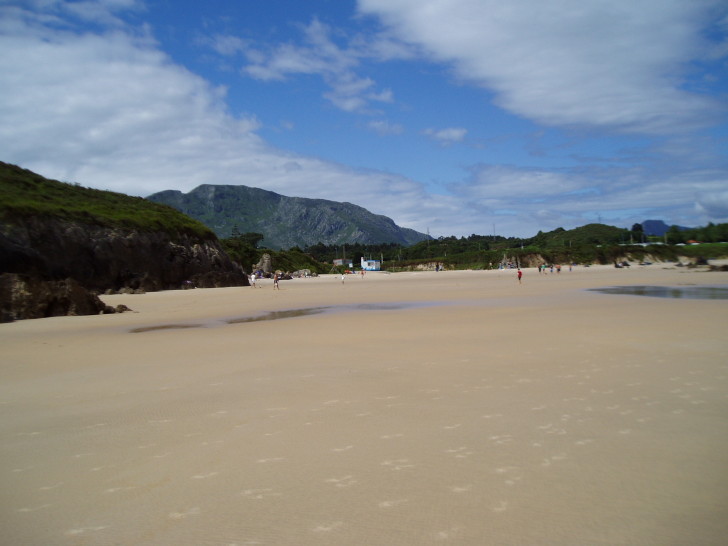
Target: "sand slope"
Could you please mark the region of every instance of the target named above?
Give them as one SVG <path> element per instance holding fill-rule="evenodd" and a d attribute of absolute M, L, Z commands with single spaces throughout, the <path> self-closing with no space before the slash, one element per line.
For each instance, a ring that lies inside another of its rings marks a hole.
<path fill-rule="evenodd" d="M 262 286 L 103 297 L 108 304 L 125 303 L 137 312 L 110 316 L 53 318 L 0 325 L 0 524 L 4 544 L 246 545 L 613 544 L 719 544 L 728 534 L 728 302 L 605 295 L 584 290 L 594 286 L 728 284 L 728 275 L 653 266 L 624 270 L 598 266 L 543 276 L 528 268 L 520 286 L 513 271 L 370 274 L 363 278 L 327 276 L 282 282 L 278 292 L 268 280 Z M 340 310 L 280 320 L 234 323 L 227 322 L 268 312 L 333 305 Z"/>

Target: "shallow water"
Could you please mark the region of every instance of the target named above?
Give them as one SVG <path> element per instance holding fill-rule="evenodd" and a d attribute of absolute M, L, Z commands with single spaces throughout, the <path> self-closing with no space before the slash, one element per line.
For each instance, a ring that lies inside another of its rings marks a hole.
<path fill-rule="evenodd" d="M 275 320 L 305 316 L 323 313 L 330 308 L 326 307 L 316 307 L 312 308 L 307 308 L 268 312 L 264 314 L 250 317 L 244 317 L 232 319 L 225 321 L 229 324 L 247 323 L 251 322 Z"/>
<path fill-rule="evenodd" d="M 590 291 L 594 291 L 607 294 L 626 295 L 633 295 L 664 298 L 685 299 L 702 299 L 717 300 L 728 299 L 728 287 L 722 286 L 680 286 L 676 287 L 664 286 L 651 286 L 629 286 L 611 287 L 590 289 Z"/>
<path fill-rule="evenodd" d="M 442 305 L 442 302 L 396 302 L 394 303 L 369 303 L 350 305 L 324 306 L 277 311 L 273 311 L 257 315 L 228 319 L 223 322 L 227 324 L 236 324 L 287 319 L 324 313 L 354 311 L 384 311 L 408 309 L 438 305 Z M 203 324 L 165 324 L 132 329 L 129 333 L 141 333 L 160 330 L 195 328 L 210 326 Z"/>
<path fill-rule="evenodd" d="M 285 319 L 324 313 L 352 311 L 380 311 L 399 310 L 437 305 L 437 302 L 396 302 L 394 303 L 370 303 L 347 305 L 325 306 L 277 311 L 270 312 L 260 315 L 230 319 L 226 321 L 229 324 L 245 323 L 252 322 Z"/>

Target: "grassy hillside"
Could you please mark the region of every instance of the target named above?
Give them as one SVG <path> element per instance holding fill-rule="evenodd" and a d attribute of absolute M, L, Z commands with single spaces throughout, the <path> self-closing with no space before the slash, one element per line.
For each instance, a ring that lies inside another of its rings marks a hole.
<path fill-rule="evenodd" d="M 151 202 L 145 199 L 112 192 L 92 189 L 48 179 L 16 166 L 0 162 L 0 219 L 10 223 L 21 219 L 35 216 L 48 217 L 91 225 L 131 229 L 193 235 L 205 239 L 215 239 L 214 233 L 201 223 L 188 217 L 171 207 Z"/>

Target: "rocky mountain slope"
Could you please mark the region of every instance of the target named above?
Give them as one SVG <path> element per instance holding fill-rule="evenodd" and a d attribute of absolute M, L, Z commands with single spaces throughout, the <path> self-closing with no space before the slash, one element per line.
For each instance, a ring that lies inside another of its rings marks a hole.
<path fill-rule="evenodd" d="M 185 194 L 175 190 L 169 190 L 149 195 L 149 200 L 171 206 L 206 225 L 222 238 L 230 237 L 235 228 L 241 233 L 252 232 L 264 234 L 262 245 L 275 249 L 285 249 L 297 246 L 301 248 L 319 243 L 330 245 L 357 243 L 371 244 L 380 243 L 398 243 L 406 246 L 427 239 L 427 235 L 414 230 L 398 226 L 388 217 L 374 214 L 359 206 L 344 202 L 284 196 L 270 191 L 245 186 L 231 185 L 202 185 Z"/>

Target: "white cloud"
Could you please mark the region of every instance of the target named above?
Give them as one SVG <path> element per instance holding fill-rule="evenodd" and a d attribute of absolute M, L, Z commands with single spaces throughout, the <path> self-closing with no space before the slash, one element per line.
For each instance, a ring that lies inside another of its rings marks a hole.
<path fill-rule="evenodd" d="M 227 109 L 225 92 L 174 63 L 147 39 L 116 31 L 107 34 L 77 33 L 56 26 L 28 25 L 22 16 L 4 22 L 0 31 L 0 50 L 13 53 L 0 56 L 0 72 L 6 75 L 0 90 L 0 147 L 3 161 L 19 164 L 51 178 L 141 196 L 167 189 L 188 191 L 201 184 L 243 184 L 293 196 L 314 197 L 353 202 L 379 214 L 397 218 L 398 223 L 416 228 L 418 204 L 428 200 L 422 185 L 402 176 L 375 171 L 356 170 L 346 166 L 269 147 L 257 134 L 260 125 L 254 116 L 234 117 Z M 437 208 L 436 199 L 429 206 Z"/>
<path fill-rule="evenodd" d="M 464 128 L 460 128 L 452 127 L 453 128 L 435 129 L 429 128 L 424 130 L 422 133 L 430 137 L 444 146 L 448 146 L 458 142 L 462 142 L 464 139 L 468 131 Z"/>
<path fill-rule="evenodd" d="M 249 43 L 237 36 L 227 35 L 222 35 L 218 34 L 210 38 L 205 38 L 201 39 L 202 43 L 210 47 L 219 54 L 225 56 L 232 56 L 243 52 L 247 50 L 249 46 Z"/>
<path fill-rule="evenodd" d="M 728 191 L 718 191 L 704 195 L 698 195 L 695 203 L 696 209 L 699 213 L 714 222 L 728 222 Z M 728 187 L 728 178 L 721 182 L 724 187 Z"/>
<path fill-rule="evenodd" d="M 473 167 L 469 181 L 452 185 L 451 190 L 474 216 L 478 211 L 485 216 L 507 218 L 510 223 L 498 225 L 508 225 L 512 230 L 505 233 L 521 233 L 524 225 L 538 225 L 538 229 L 546 231 L 560 227 L 573 227 L 597 220 L 597 211 L 617 225 L 628 226 L 649 217 L 672 218 L 672 222 L 692 226 L 697 222 L 687 206 L 693 205 L 701 216 L 700 222 L 725 221 L 728 209 L 728 195 L 725 191 L 727 180 L 724 172 L 702 171 L 673 171 L 674 165 L 667 165 L 663 168 L 613 167 L 609 168 L 583 167 L 558 171 L 502 165 L 481 165 Z"/>
<path fill-rule="evenodd" d="M 715 53 L 715 45 L 706 41 L 701 34 L 717 10 L 726 11 L 719 1 L 687 2 L 683 0 L 593 0 L 562 0 L 547 2 L 539 0 L 358 0 L 361 13 L 379 16 L 397 36 L 426 50 L 433 59 L 451 64 L 459 77 L 496 92 L 496 103 L 514 113 L 548 125 L 602 127 L 627 131 L 661 133 L 713 122 L 717 111 L 725 111 L 725 107 L 709 97 L 683 90 L 680 76 L 689 69 L 688 62 L 707 59 Z"/>
<path fill-rule="evenodd" d="M 251 77 L 265 81 L 281 81 L 292 75 L 308 74 L 321 76 L 330 88 L 323 96 L 338 108 L 350 112 L 363 112 L 371 101 L 393 102 L 393 94 L 391 89 L 376 90 L 376 82 L 369 78 L 358 76 L 355 70 L 363 54 L 363 50 L 338 45 L 332 38 L 332 28 L 315 18 L 308 26 L 303 27 L 304 44 L 285 43 L 267 50 L 246 47 L 232 36 L 225 39 L 235 44 L 238 50 L 244 51 L 248 64 L 243 68 L 243 72 Z"/>
<path fill-rule="evenodd" d="M 375 120 L 377 121 L 372 121 L 367 124 L 367 127 L 372 130 L 381 135 L 393 135 L 402 134 L 404 131 L 404 127 L 399 124 L 392 124 L 385 120 Z"/>
<path fill-rule="evenodd" d="M 538 169 L 519 168 L 503 165 L 480 165 L 472 168 L 472 179 L 467 186 L 455 186 L 470 199 L 481 200 L 485 202 L 492 202 L 498 200 L 503 200 L 511 203 L 523 200 L 540 200 L 557 195 L 559 196 L 587 189 L 590 182 L 577 175 Z"/>

